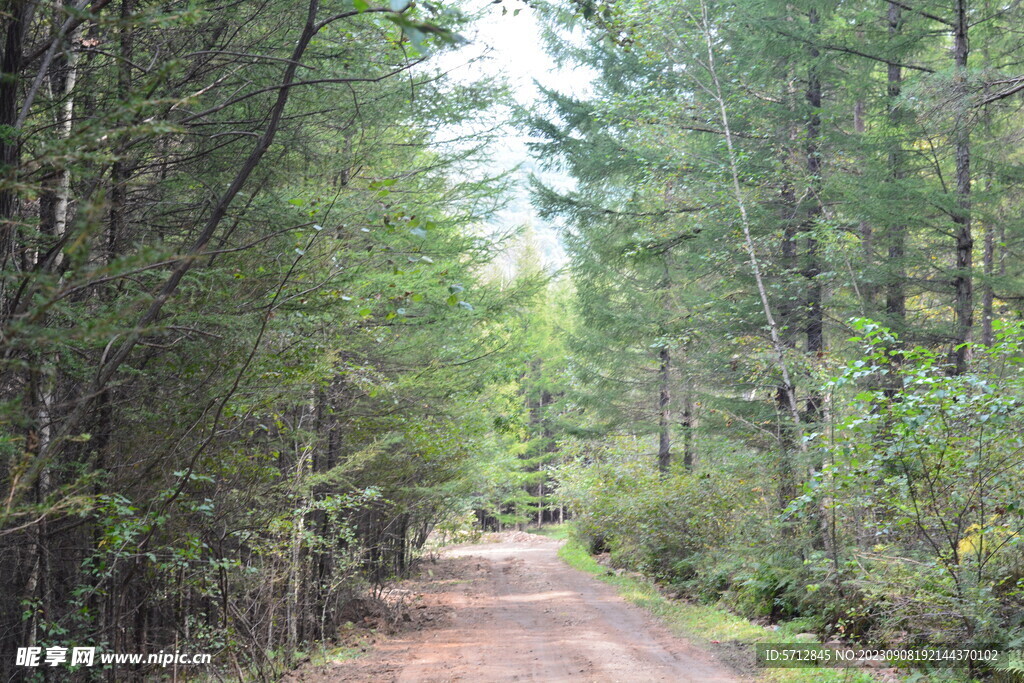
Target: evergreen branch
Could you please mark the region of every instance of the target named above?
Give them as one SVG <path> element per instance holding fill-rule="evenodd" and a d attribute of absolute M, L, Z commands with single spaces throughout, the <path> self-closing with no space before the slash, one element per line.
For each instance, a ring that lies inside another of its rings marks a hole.
<path fill-rule="evenodd" d="M 689 124 L 682 124 L 676 126 L 679 130 L 684 130 L 709 133 L 722 136 L 726 134 L 723 130 Z M 767 140 L 772 139 L 767 135 L 761 135 L 736 131 L 731 131 L 732 136 L 745 139 L 760 140 Z"/>
<path fill-rule="evenodd" d="M 277 93 L 277 97 L 269 112 L 268 121 L 260 139 L 243 161 L 229 186 L 218 199 L 199 234 L 187 253 L 169 275 L 149 306 L 138 318 L 134 327 L 119 346 L 115 346 L 119 335 L 111 339 L 104 351 L 88 390 L 45 449 L 40 450 L 26 473 L 24 486 L 30 489 L 46 464 L 57 455 L 51 452 L 63 446 L 63 442 L 79 424 L 94 400 L 104 392 L 114 375 L 139 343 L 147 327 L 158 318 L 165 304 L 176 292 L 181 281 L 199 257 L 205 255 L 208 244 L 214 236 L 229 208 L 274 141 L 293 87 L 301 82 L 295 80 L 297 68 L 308 46 L 316 34 L 315 20 L 320 0 L 309 0 L 306 20 L 298 38 L 290 61 L 283 73 L 280 85 L 273 88 Z M 4 511 L 9 514 L 16 494 L 13 488 Z"/>
<path fill-rule="evenodd" d="M 642 246 L 648 252 L 660 255 L 668 252 L 676 246 L 690 239 L 694 239 L 703 231 L 700 229 L 696 229 L 690 233 L 681 233 L 676 236 L 660 242 L 654 241 L 648 242 Z"/>
<path fill-rule="evenodd" d="M 778 34 L 818 49 L 855 55 L 891 66 L 920 71 L 926 73 L 935 73 L 934 69 L 918 65 L 901 62 L 878 55 L 873 55 L 847 46 L 822 43 L 776 28 L 772 30 Z"/>
<path fill-rule="evenodd" d="M 995 81 L 987 85 L 1005 84 L 1009 86 L 998 92 L 986 96 L 980 101 L 979 106 L 983 106 L 1010 97 L 1015 94 L 1024 90 L 1024 76 L 1020 76 L 1014 78 Z"/>
<path fill-rule="evenodd" d="M 998 11 L 988 16 L 983 17 L 977 21 L 968 24 L 969 28 L 985 23 L 1010 12 L 1012 10 L 1017 8 L 1021 4 L 1021 0 L 1015 0 L 1015 1 L 1005 6 Z"/>
<path fill-rule="evenodd" d="M 217 112 L 237 103 L 263 93 L 290 89 L 295 87 L 302 86 L 325 84 L 378 83 L 407 70 L 420 63 L 422 59 L 407 63 L 379 76 L 360 78 L 326 78 L 298 81 L 261 88 L 238 96 L 220 104 L 203 111 L 184 118 L 178 123 L 187 123 Z"/>
<path fill-rule="evenodd" d="M 369 8 L 363 10 L 351 10 L 339 13 L 326 18 L 318 23 L 315 27 L 315 31 L 317 32 L 334 22 L 347 18 L 361 14 L 380 13 L 392 13 L 391 8 L 379 7 Z"/>
<path fill-rule="evenodd" d="M 950 27 L 954 27 L 954 22 L 911 6 L 897 0 L 887 0 L 891 4 L 937 22 Z"/>
<path fill-rule="evenodd" d="M 611 215 L 635 217 L 663 217 L 669 215 L 674 215 L 698 212 L 704 210 L 709 207 L 685 207 L 678 209 L 666 209 L 658 211 L 639 212 L 635 211 L 622 211 L 606 208 L 601 208 L 595 209 L 595 212 L 601 213 L 607 215 Z"/>
<path fill-rule="evenodd" d="M 547 197 L 564 205 L 590 214 L 610 216 L 619 216 L 635 218 L 661 218 L 672 215 L 678 215 L 699 212 L 711 208 L 707 206 L 668 208 L 655 211 L 632 211 L 620 210 L 588 204 L 581 200 L 569 195 L 560 194 L 546 187 L 535 178 L 532 183 L 536 189 L 542 190 Z"/>

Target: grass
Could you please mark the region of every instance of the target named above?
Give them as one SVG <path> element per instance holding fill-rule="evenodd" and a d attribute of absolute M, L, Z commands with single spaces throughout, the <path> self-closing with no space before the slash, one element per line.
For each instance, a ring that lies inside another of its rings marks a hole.
<path fill-rule="evenodd" d="M 606 583 L 613 585 L 626 600 L 643 608 L 659 618 L 670 630 L 697 644 L 714 647 L 712 641 L 741 643 L 753 649 L 754 643 L 795 641 L 792 635 L 783 630 L 775 631 L 753 624 L 739 616 L 713 606 L 691 604 L 668 599 L 659 592 L 651 582 L 626 575 L 611 575 L 577 542 L 570 540 L 559 549 L 559 555 L 573 568 L 589 573 Z M 876 679 L 866 673 L 851 669 L 808 668 L 804 669 L 758 669 L 759 680 L 767 682 L 848 683 L 877 683 Z M 567 534 L 566 530 L 559 533 Z"/>
<path fill-rule="evenodd" d="M 539 527 L 527 529 L 526 532 L 531 534 L 544 536 L 550 538 L 558 540 L 566 540 L 569 538 L 570 526 L 567 524 L 552 524 Z"/>
<path fill-rule="evenodd" d="M 353 633 L 344 644 L 332 643 L 316 643 L 311 646 L 308 655 L 311 665 L 320 666 L 333 662 L 337 662 L 355 659 L 364 656 L 374 641 L 364 633 Z"/>

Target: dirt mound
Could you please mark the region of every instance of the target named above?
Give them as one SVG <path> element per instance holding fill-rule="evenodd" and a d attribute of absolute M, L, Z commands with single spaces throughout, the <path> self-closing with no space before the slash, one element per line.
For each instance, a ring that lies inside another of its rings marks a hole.
<path fill-rule="evenodd" d="M 533 534 L 522 531 L 514 530 L 510 531 L 495 532 L 484 534 L 480 542 L 483 543 L 508 543 L 533 545 L 551 543 L 551 539 L 537 534 Z"/>

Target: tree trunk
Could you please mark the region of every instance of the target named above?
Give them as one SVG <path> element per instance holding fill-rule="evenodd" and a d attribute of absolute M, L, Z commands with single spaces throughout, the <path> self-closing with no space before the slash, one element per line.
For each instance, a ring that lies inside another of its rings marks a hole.
<path fill-rule="evenodd" d="M 994 318 L 994 289 L 993 278 L 995 274 L 995 254 L 996 250 L 995 227 L 996 221 L 1002 222 L 1002 216 L 988 218 L 983 225 L 984 242 L 983 255 L 982 315 L 981 343 L 986 346 L 991 346 L 994 342 L 993 322 Z M 990 193 L 993 187 L 995 176 L 995 170 L 990 162 L 984 174 L 986 178 L 986 193 Z M 987 40 L 983 45 L 981 53 L 983 61 L 982 68 L 989 69 L 992 64 L 992 60 Z M 994 134 L 991 124 L 991 120 L 986 111 L 986 126 L 985 133 L 987 138 L 994 139 Z M 985 0 L 983 4 L 983 12 L 985 16 L 991 16 L 992 9 L 990 0 Z"/>
<path fill-rule="evenodd" d="M 539 528 L 543 523 L 544 503 L 544 499 L 543 495 L 544 491 L 543 484 L 543 479 L 537 484 L 537 492 L 538 506 L 537 510 L 536 523 Z"/>
<path fill-rule="evenodd" d="M 714 29 L 710 24 L 707 1 L 701 0 L 701 26 L 708 58 L 705 65 L 713 88 L 710 92 L 717 104 L 727 149 L 733 197 L 739 211 L 744 244 L 765 317 L 776 358 L 776 364 L 781 375 L 780 395 L 784 400 L 792 422 L 793 433 L 802 436 L 803 429 L 799 411 L 795 387 L 786 360 L 785 346 L 772 308 L 753 237 L 746 201 L 741 186 L 737 151 L 735 147 L 726 100 L 718 74 L 714 49 Z M 802 438 L 798 441 L 801 449 L 805 448 Z"/>
<path fill-rule="evenodd" d="M 889 324 L 898 333 L 903 333 L 905 328 L 906 305 L 905 278 L 903 259 L 905 254 L 905 226 L 898 223 L 887 228 L 888 260 L 886 279 L 886 310 Z M 890 125 L 898 131 L 902 118 L 897 102 L 902 90 L 902 76 L 901 67 L 894 63 L 888 63 L 887 74 L 888 116 Z M 901 142 L 896 140 L 888 152 L 888 173 L 894 184 L 898 183 L 904 176 Z M 888 32 L 891 42 L 902 32 L 902 10 L 897 4 L 889 3 L 887 12 Z"/>
<path fill-rule="evenodd" d="M 780 264 L 786 286 L 790 286 L 790 279 L 796 277 L 798 251 L 797 246 L 797 201 L 793 185 L 787 182 L 781 190 L 782 217 L 784 221 L 781 238 L 780 251 Z M 779 456 L 776 464 L 777 488 L 779 508 L 784 509 L 795 495 L 796 490 L 792 457 L 796 432 L 784 420 L 780 420 L 778 430 Z M 789 297 L 782 297 L 779 306 L 780 338 L 784 348 L 791 349 L 795 348 L 798 331 L 794 321 L 798 314 L 797 307 Z M 795 397 L 795 387 L 787 387 L 784 382 L 778 386 L 776 392 L 776 405 L 780 416 L 789 409 L 791 391 Z"/>
<path fill-rule="evenodd" d="M 78 75 L 79 53 L 76 44 L 81 34 L 81 25 L 70 33 L 63 70 L 63 100 L 59 109 L 57 125 L 58 135 L 64 140 L 69 140 L 72 131 L 75 95 L 74 91 Z M 54 241 L 57 250 L 54 254 L 51 267 L 56 270 L 61 265 L 63 258 L 62 250 L 59 246 L 66 234 L 69 220 L 71 196 L 71 167 L 64 167 L 58 177 L 54 215 Z"/>
<path fill-rule="evenodd" d="M 692 393 L 689 387 L 684 390 L 683 403 L 682 419 L 681 423 L 683 435 L 683 463 L 684 467 L 688 472 L 693 470 L 696 455 L 694 445 L 694 422 L 695 420 Z"/>
<path fill-rule="evenodd" d="M 991 220 L 984 222 L 984 239 L 983 266 L 984 282 L 982 286 L 982 318 L 981 343 L 986 346 L 991 346 L 994 341 L 993 323 L 994 317 L 994 292 L 992 280 L 995 273 L 995 227 Z"/>
<path fill-rule="evenodd" d="M 127 183 L 131 175 L 128 161 L 124 158 L 131 140 L 127 139 L 120 146 L 114 162 L 111 167 L 110 205 L 106 241 L 106 250 L 108 264 L 118 255 L 119 245 L 125 230 L 124 216 L 127 191 Z M 132 85 L 131 67 L 133 54 L 134 38 L 130 22 L 135 0 L 123 0 L 120 13 L 121 25 L 119 32 L 119 54 L 117 88 L 118 96 L 126 102 L 130 96 Z"/>
<path fill-rule="evenodd" d="M 13 0 L 4 12 L 5 28 L 5 37 L 0 65 L 0 132 L 0 170 L 6 177 L 0 187 L 0 272 L 9 272 L 14 264 L 17 243 L 16 218 L 17 197 L 14 189 L 16 169 L 20 166 L 20 137 L 15 128 L 18 116 L 17 104 L 23 55 L 23 42 L 34 11 L 35 3 L 22 0 Z M 6 317 L 10 313 L 5 281 L 0 278 L 0 316 Z"/>
<path fill-rule="evenodd" d="M 874 310 L 876 297 L 878 292 L 878 284 L 873 275 L 877 266 L 875 247 L 875 237 L 873 226 L 867 221 L 861 220 L 858 226 L 861 238 L 862 250 L 864 261 L 871 270 L 872 275 L 868 277 L 862 285 L 860 292 L 862 296 L 862 310 L 866 313 Z M 865 114 L 865 103 L 863 99 L 859 99 L 854 103 L 853 114 L 853 121 L 854 131 L 858 136 L 862 136 L 866 133 Z M 856 280 L 851 280 L 855 288 L 856 288 Z M 863 39 L 863 34 L 858 34 L 859 39 Z M 851 278 L 855 277 L 851 271 Z"/>
<path fill-rule="evenodd" d="M 812 362 L 824 353 L 823 319 L 823 290 L 819 278 L 821 271 L 818 240 L 815 235 L 816 224 L 822 215 L 821 194 L 821 122 L 822 88 L 817 62 L 820 55 L 818 49 L 812 46 L 809 51 L 810 62 L 805 99 L 811 110 L 807 121 L 806 167 L 810 183 L 809 194 L 809 204 L 805 223 L 806 243 L 804 276 L 807 282 L 805 331 L 806 335 L 806 351 Z M 811 423 L 820 419 L 822 401 L 818 391 L 810 390 L 806 405 L 806 420 Z M 807 17 L 812 30 L 820 23 L 817 11 L 812 9 Z"/>
<path fill-rule="evenodd" d="M 778 438 L 779 447 L 780 451 L 776 463 L 776 469 L 778 504 L 779 510 L 784 510 L 796 495 L 796 483 L 794 471 L 793 454 L 796 449 L 795 439 L 801 436 L 780 420 Z M 777 410 L 781 416 L 789 408 L 791 399 L 784 386 L 779 386 L 776 393 Z"/>
<path fill-rule="evenodd" d="M 662 347 L 659 353 L 659 396 L 658 400 L 659 418 L 659 435 L 658 468 L 661 473 L 667 473 L 671 462 L 670 411 L 669 405 L 670 401 L 670 353 L 668 347 Z"/>
<path fill-rule="evenodd" d="M 955 292 L 954 311 L 955 315 L 952 356 L 953 373 L 960 374 L 966 372 L 969 356 L 965 343 L 970 341 L 973 324 L 973 242 L 971 224 L 971 158 L 970 135 L 966 113 L 960 112 L 956 117 L 954 136 L 955 140 L 956 202 L 953 217 L 955 229 L 955 267 L 953 283 Z M 954 47 L 953 53 L 955 64 L 954 86 L 960 96 L 965 96 L 968 56 L 969 52 L 968 33 L 967 0 L 955 0 Z"/>

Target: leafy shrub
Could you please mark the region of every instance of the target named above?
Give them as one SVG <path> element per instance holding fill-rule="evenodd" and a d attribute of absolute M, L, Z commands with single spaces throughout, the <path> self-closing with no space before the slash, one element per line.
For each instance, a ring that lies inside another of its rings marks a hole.
<path fill-rule="evenodd" d="M 781 512 L 768 492 L 778 487 L 769 454 L 728 458 L 708 453 L 704 470 L 658 474 L 645 443 L 632 439 L 609 440 L 590 450 L 584 463 L 568 465 L 559 472 L 560 492 L 575 515 L 577 534 L 594 550 L 609 549 L 614 563 L 644 572 L 706 602 L 720 602 L 748 618 L 776 622 L 793 620 L 791 627 L 864 640 L 875 644 L 980 642 L 1010 646 L 1024 629 L 1024 510 L 1019 491 L 1024 472 L 1024 333 L 1019 325 L 999 327 L 996 345 L 975 349 L 972 373 L 952 375 L 937 351 L 905 348 L 885 329 L 869 321 L 856 321 L 864 353 L 824 387 L 831 402 L 830 427 L 815 435 L 803 460 L 806 479 L 797 497 Z"/>
<path fill-rule="evenodd" d="M 722 472 L 690 473 L 680 469 L 664 477 L 656 470 L 649 458 L 610 448 L 604 452 L 602 462 L 562 467 L 559 473 L 559 489 L 574 515 L 577 536 L 592 550 L 608 549 L 617 565 L 632 568 L 669 583 L 694 577 L 701 553 L 723 546 L 737 527 L 736 518 L 745 510 L 743 486 Z"/>
<path fill-rule="evenodd" d="M 975 347 L 972 372 L 959 375 L 949 374 L 944 356 L 925 348 L 905 349 L 889 331 L 870 321 L 855 321 L 865 353 L 828 385 L 831 392 L 870 387 L 857 393 L 828 442 L 820 444 L 824 465 L 789 508 L 795 519 L 829 515 L 834 522 L 833 543 L 844 556 L 845 580 L 874 609 L 874 638 L 880 641 L 923 640 L 949 643 L 1006 641 L 1010 628 L 1021 619 L 1021 532 L 1024 522 L 1019 493 L 1024 447 L 1024 361 L 1020 326 L 998 326 L 997 342 L 988 348 Z"/>

